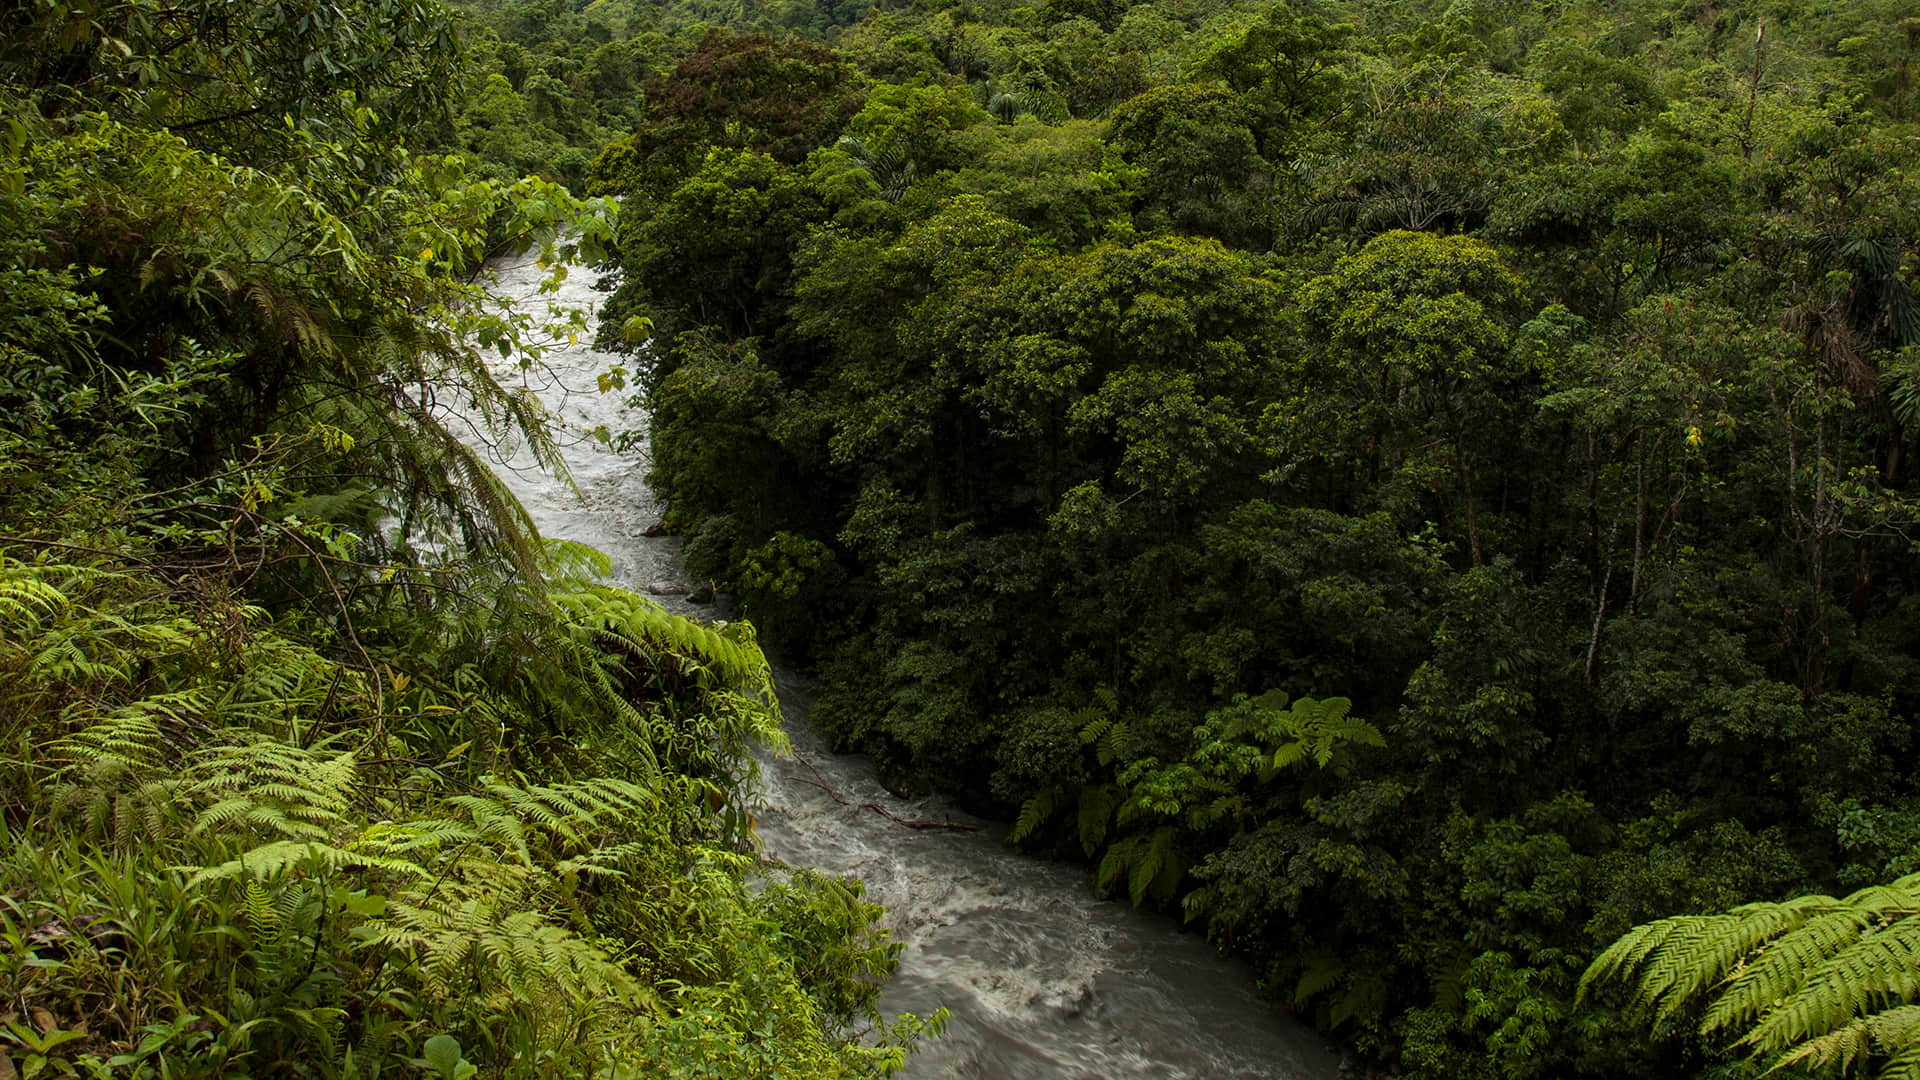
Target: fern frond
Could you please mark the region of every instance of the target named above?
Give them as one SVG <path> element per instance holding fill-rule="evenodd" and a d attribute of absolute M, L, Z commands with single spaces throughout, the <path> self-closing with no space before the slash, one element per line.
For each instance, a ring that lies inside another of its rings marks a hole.
<path fill-rule="evenodd" d="M 1186 869 L 1175 853 L 1176 830 L 1170 826 L 1162 826 L 1151 833 L 1129 836 L 1110 847 L 1097 872 L 1096 881 L 1099 888 L 1109 888 L 1124 878 L 1127 882 L 1130 900 L 1136 906 L 1143 904 L 1150 890 L 1158 899 L 1170 899 Z"/>
<path fill-rule="evenodd" d="M 1131 748 L 1132 736 L 1131 727 L 1127 721 L 1107 716 L 1099 716 L 1086 724 L 1080 731 L 1080 739 L 1083 744 L 1094 747 L 1100 764 L 1109 765 L 1124 759 Z"/>
<path fill-rule="evenodd" d="M 1920 918 L 1909 917 L 1878 927 L 1875 909 L 1862 907 L 1837 926 L 1833 935 L 1839 943 L 1822 963 L 1808 963 L 1800 956 L 1788 962 L 1801 962 L 1801 980 L 1741 1041 L 1766 1050 L 1785 1049 L 1833 1028 L 1834 1018 L 1867 1015 L 1887 1001 L 1908 1002 L 1920 995 Z M 1788 936 L 1768 948 L 1762 962 L 1775 951 L 1783 952 L 1804 930 Z"/>
<path fill-rule="evenodd" d="M 164 719 L 180 719 L 182 709 L 169 706 L 199 701 L 200 695 L 189 692 L 139 701 L 122 707 L 47 745 L 47 756 L 58 764 L 53 774 L 55 779 L 67 779 L 103 762 L 135 769 L 161 767 L 166 761 L 167 740 L 159 722 Z"/>
<path fill-rule="evenodd" d="M 1090 746 L 1098 744 L 1106 732 L 1115 721 L 1110 717 L 1093 714 L 1093 718 L 1087 721 L 1081 729 L 1079 737 L 1082 743 Z"/>
<path fill-rule="evenodd" d="M 1837 902 L 1828 897 L 1810 897 L 1784 905 L 1754 905 L 1734 912 L 1742 922 L 1718 940 L 1719 952 L 1715 959 L 1730 965 L 1732 957 L 1748 959 L 1708 1010 L 1701 1029 L 1709 1032 L 1751 1022 L 1774 1009 L 1812 972 L 1852 943 L 1871 916 L 1833 908 Z"/>
<path fill-rule="evenodd" d="M 354 753 L 329 754 L 325 740 L 311 747 L 294 746 L 247 730 L 231 732 L 198 753 L 185 772 L 187 795 L 208 802 L 195 818 L 194 834 L 205 834 L 238 825 L 270 835 L 314 841 L 330 839 L 338 831 L 350 808 L 360 775 Z"/>
<path fill-rule="evenodd" d="M 1777 1068 L 1808 1064 L 1845 1070 L 1882 1059 L 1877 1076 L 1897 1075 L 1910 1067 L 1896 1062 L 1920 1060 L 1920 875 L 1858 891 L 1845 898 L 1806 896 L 1780 903 L 1749 904 L 1724 914 L 1669 918 L 1629 931 L 1595 959 L 1580 982 L 1581 998 L 1599 981 L 1627 980 L 1632 984 L 1631 1001 L 1660 1023 L 1705 999 L 1700 1031 L 1708 1035 L 1742 1031 L 1733 1044 L 1761 1057 L 1778 1057 Z"/>
<path fill-rule="evenodd" d="M 244 912 L 250 933 L 256 938 L 272 939 L 278 936 L 283 923 L 279 910 L 272 896 L 258 879 L 249 879 L 243 887 Z"/>
<path fill-rule="evenodd" d="M 1028 837 L 1054 813 L 1060 790 L 1056 787 L 1048 787 L 1035 794 L 1024 803 L 1016 820 L 1008 835 L 1009 842 L 1017 843 Z"/>
<path fill-rule="evenodd" d="M 640 656 L 658 656 L 663 650 L 691 662 L 703 685 L 718 689 L 732 685 L 771 700 L 771 670 L 755 642 L 726 633 L 739 623 L 717 630 L 671 613 L 656 602 L 624 590 L 597 586 L 582 591 L 552 595 L 551 600 L 578 627 Z"/>
<path fill-rule="evenodd" d="M 320 842 L 283 840 L 259 846 L 234 859 L 211 867 L 190 868 L 189 885 L 198 886 L 210 882 L 249 877 L 269 880 L 291 871 L 336 871 L 344 869 L 373 869 L 415 878 L 429 877 L 428 871 L 413 861 L 353 851 Z"/>
<path fill-rule="evenodd" d="M 590 878 L 616 880 L 627 877 L 629 872 L 621 864 L 646 862 L 653 849 L 651 845 L 639 842 L 630 842 L 592 850 L 554 864 L 553 871 L 556 875 L 578 874 Z"/>
<path fill-rule="evenodd" d="M 1271 714 L 1274 730 L 1286 740 L 1274 750 L 1270 768 L 1276 771 L 1301 763 L 1310 758 L 1320 768 L 1329 767 L 1344 744 L 1353 743 L 1377 747 L 1385 746 L 1384 737 L 1373 724 L 1350 715 L 1351 700 L 1341 697 L 1323 699 L 1301 698 L 1294 701 L 1289 709 Z"/>
<path fill-rule="evenodd" d="M 1920 1080 L 1920 1036 L 1910 1025 L 1900 1032 L 1901 1041 L 1897 1044 L 1888 1044 L 1899 1046 L 1880 1067 L 1877 1080 Z"/>
<path fill-rule="evenodd" d="M 1105 840 L 1114 811 L 1120 801 L 1121 791 L 1110 784 L 1090 784 L 1082 786 L 1079 797 L 1076 822 L 1083 848 L 1090 857 Z"/>
<path fill-rule="evenodd" d="M 535 1003 L 556 995 L 566 1003 L 600 999 L 635 1001 L 641 996 L 639 985 L 602 947 L 527 910 L 503 915 L 498 905 L 486 897 L 468 897 L 451 904 L 423 897 L 390 902 L 384 915 L 369 926 L 369 945 L 413 954 L 429 975 L 429 988 L 439 996 L 485 991 L 494 983 L 522 1001 Z"/>
<path fill-rule="evenodd" d="M 1846 1072 L 1876 1055 L 1886 1054 L 1892 1047 L 1909 1046 L 1920 1050 L 1920 1006 L 1907 1005 L 1858 1019 L 1817 1038 L 1812 1039 L 1783 1056 L 1775 1071 L 1803 1064 Z M 1889 1075 L 1883 1070 L 1881 1076 Z"/>
<path fill-rule="evenodd" d="M 390 856 L 411 855 L 416 857 L 473 842 L 482 838 L 482 833 L 467 824 L 443 818 L 429 818 L 420 820 L 397 823 L 384 821 L 371 824 L 349 845 L 352 849 Z"/>
<path fill-rule="evenodd" d="M 1322 950 L 1312 954 L 1305 959 L 1304 966 L 1293 992 L 1292 1001 L 1297 1004 L 1304 1002 L 1339 984 L 1347 969 L 1336 954 Z"/>
<path fill-rule="evenodd" d="M 70 602 L 67 594 L 36 575 L 23 572 L 22 565 L 6 560 L 0 563 L 0 641 L 17 640 L 31 636 L 39 630 L 45 619 L 66 609 Z"/>

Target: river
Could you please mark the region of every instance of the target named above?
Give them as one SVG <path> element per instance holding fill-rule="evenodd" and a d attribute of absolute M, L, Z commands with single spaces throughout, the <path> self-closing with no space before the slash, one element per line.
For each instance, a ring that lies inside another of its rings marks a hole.
<path fill-rule="evenodd" d="M 1083 868 L 1023 857 L 1001 843 L 1002 830 L 932 799 L 900 799 L 885 790 L 863 758 L 833 754 L 807 723 L 805 689 L 791 673 L 775 672 L 794 754 L 762 761 L 765 805 L 758 828 L 765 853 L 783 862 L 863 878 L 870 897 L 887 907 L 885 923 L 904 947 L 898 972 L 882 992 L 883 1012 L 951 1010 L 946 1034 L 924 1044 L 903 1075 L 912 1078 L 963 1077 L 1004 1080 L 1140 1078 L 1262 1078 L 1314 1080 L 1336 1076 L 1337 1060 L 1311 1031 L 1256 996 L 1250 971 L 1167 920 L 1093 895 Z M 676 612 L 711 618 L 716 612 L 691 604 L 676 539 L 644 535 L 661 517 L 635 457 L 615 453 L 583 433 L 602 427 L 615 431 L 643 427 L 643 417 L 622 405 L 622 395 L 597 393 L 596 378 L 616 360 L 581 343 L 552 350 L 535 369 L 502 373 L 535 388 L 559 422 L 580 498 L 540 470 L 515 446 L 490 448 L 491 460 L 546 536 L 589 544 L 612 558 L 612 583 L 652 594 Z M 577 271 L 552 298 L 538 294 L 542 272 L 527 258 L 495 267 L 497 290 L 523 304 L 593 304 L 592 275 Z M 909 829 L 898 820 L 954 822 L 972 829 Z"/>

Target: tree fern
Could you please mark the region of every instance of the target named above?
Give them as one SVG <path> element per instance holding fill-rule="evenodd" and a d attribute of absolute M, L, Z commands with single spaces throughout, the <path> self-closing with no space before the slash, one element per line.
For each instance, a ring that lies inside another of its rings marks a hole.
<path fill-rule="evenodd" d="M 1673 917 L 1634 929 L 1594 960 L 1580 983 L 1583 996 L 1601 981 L 1630 982 L 1630 1001 L 1659 1024 L 1702 1006 L 1701 1034 L 1732 1038 L 1735 1046 L 1780 1063 L 1903 1078 L 1920 1072 L 1920 874 L 1844 897 L 1809 896 L 1778 903 L 1750 904 L 1721 915 Z"/>
<path fill-rule="evenodd" d="M 1289 738 L 1273 752 L 1272 767 L 1278 770 L 1309 760 L 1322 769 L 1330 766 L 1343 742 L 1379 747 L 1386 745 L 1383 736 L 1372 724 L 1350 715 L 1351 703 L 1349 699 L 1337 697 L 1320 700 L 1305 698 L 1294 701 L 1290 709 L 1275 714 L 1278 729 Z"/>
<path fill-rule="evenodd" d="M 1101 888 L 1111 887 L 1122 880 L 1126 881 L 1131 902 L 1136 906 L 1143 904 L 1150 893 L 1157 899 L 1164 901 L 1171 899 L 1186 868 L 1176 849 L 1176 830 L 1169 825 L 1149 833 L 1130 836 L 1114 844 L 1102 860 L 1095 880 Z"/>
<path fill-rule="evenodd" d="M 770 668 L 743 626 L 741 630 L 713 629 L 666 611 L 662 605 L 627 591 L 605 587 L 593 587 L 583 591 L 555 595 L 551 600 L 576 626 L 599 635 L 599 639 L 654 658 L 670 655 L 690 664 L 704 686 L 737 685 L 770 701 L 772 694 Z"/>
<path fill-rule="evenodd" d="M 1122 800 L 1122 792 L 1111 784 L 1088 784 L 1081 787 L 1077 808 L 1077 826 L 1084 852 L 1090 856 L 1096 852 L 1107 837 L 1109 823 Z"/>
<path fill-rule="evenodd" d="M 1042 789 L 1024 802 L 1014 824 L 1008 834 L 1008 840 L 1017 843 L 1029 837 L 1054 814 L 1061 793 L 1059 787 L 1048 787 Z"/>

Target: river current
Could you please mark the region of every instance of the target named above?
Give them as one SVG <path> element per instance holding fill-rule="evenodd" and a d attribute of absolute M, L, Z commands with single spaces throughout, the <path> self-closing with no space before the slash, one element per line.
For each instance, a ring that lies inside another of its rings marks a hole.
<path fill-rule="evenodd" d="M 947 1033 L 922 1045 L 903 1076 L 1032 1080 L 1152 1077 L 1317 1080 L 1336 1076 L 1336 1059 L 1310 1030 L 1257 997 L 1250 971 L 1171 922 L 1095 896 L 1082 868 L 1023 857 L 1001 843 L 1002 830 L 933 799 L 901 799 L 886 791 L 863 758 L 834 754 L 807 723 L 805 687 L 789 673 L 775 671 L 793 755 L 762 760 L 764 799 L 759 831 L 765 853 L 785 863 L 863 878 L 870 898 L 886 906 L 885 924 L 905 949 L 879 1003 L 884 1013 L 951 1011 Z M 612 583 L 653 595 L 675 612 L 709 618 L 718 612 L 693 604 L 675 538 L 646 535 L 662 513 L 644 482 L 644 462 L 611 450 L 585 433 L 641 429 L 645 417 L 623 405 L 623 394 L 599 394 L 596 378 L 617 360 L 582 343 L 554 348 L 527 372 L 507 367 L 501 377 L 534 388 L 553 413 L 580 496 L 536 468 L 521 447 L 483 447 L 545 536 L 591 544 L 613 560 Z M 495 266 L 496 290 L 532 311 L 550 301 L 585 307 L 597 301 L 590 275 L 578 271 L 551 297 L 538 292 L 543 272 L 525 257 Z M 901 822 L 949 822 L 965 828 L 913 828 Z"/>

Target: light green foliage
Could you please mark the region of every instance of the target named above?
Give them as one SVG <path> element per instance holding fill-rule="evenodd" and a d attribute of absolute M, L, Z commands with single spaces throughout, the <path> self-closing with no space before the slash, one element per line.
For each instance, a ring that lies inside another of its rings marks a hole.
<path fill-rule="evenodd" d="M 1090 121 L 1070 121 L 1056 126 L 1025 118 L 998 130 L 995 143 L 972 167 L 961 169 L 953 182 L 961 188 L 983 192 L 997 211 L 1051 239 L 1060 250 L 1076 250 L 1103 238 L 1123 239 L 1141 172 L 1117 159 L 1103 141 L 1106 126 Z"/>
<path fill-rule="evenodd" d="M 605 254 L 615 204 L 575 198 L 551 181 L 476 179 L 460 160 L 394 146 L 388 121 L 422 122 L 403 98 L 443 94 L 456 59 L 448 16 L 434 4 L 354 2 L 302 13 L 298 5 L 25 4 L 0 21 L 0 599 L 0 1073 L 33 1076 L 854 1076 L 887 1074 L 939 1019 L 881 1026 L 870 1005 L 895 953 L 853 885 L 761 864 L 753 853 L 753 744 L 782 744 L 768 668 L 749 623 L 700 625 L 598 582 L 604 557 L 536 535 L 524 511 L 463 434 L 521 441 L 549 468 L 562 464 L 539 399 L 503 365 L 537 366 L 541 342 L 586 330 L 578 311 L 547 320 L 506 310 L 474 273 L 495 243 L 537 247 L 550 266 Z"/>
<path fill-rule="evenodd" d="M 956 167 L 975 153 L 970 144 L 973 128 L 989 123 L 990 118 L 963 89 L 947 87 L 879 84 L 868 91 L 865 105 L 847 122 L 846 136 L 859 140 L 865 145 L 898 154 L 922 173 L 930 174 Z"/>
<path fill-rule="evenodd" d="M 1908 877 L 1838 898 L 1824 895 L 1745 905 L 1725 914 L 1669 918 L 1629 931 L 1599 956 L 1582 979 L 1582 991 L 1608 980 L 1631 982 L 1631 1003 L 1663 1024 L 1699 1008 L 1699 1031 L 1782 1068 L 1807 1065 L 1830 1073 L 1898 1077 L 1914 1075 L 1920 1065 L 1919 978 L 1913 958 L 1920 945 L 1920 878 Z"/>
<path fill-rule="evenodd" d="M 1437 380 L 1448 388 L 1494 374 L 1505 350 L 1506 339 L 1494 319 L 1502 308 L 1512 305 L 1521 284 L 1502 264 L 1491 247 L 1475 240 L 1396 230 L 1382 235 L 1336 265 L 1332 273 L 1311 283 L 1302 304 L 1328 321 L 1333 343 L 1352 349 L 1355 362 L 1403 368 L 1417 378 Z"/>
<path fill-rule="evenodd" d="M 1379 747 L 1386 745 L 1378 730 L 1364 721 L 1348 716 L 1352 703 L 1343 697 L 1323 701 L 1305 699 L 1295 702 L 1289 711 L 1279 718 L 1279 727 L 1289 740 L 1275 750 L 1272 763 L 1274 769 L 1284 768 L 1310 758 L 1317 766 L 1324 768 L 1332 764 L 1336 750 L 1344 741 Z"/>
<path fill-rule="evenodd" d="M 207 1045 L 148 1040 L 141 1055 L 184 1063 L 271 1058 L 314 1041 L 378 1067 L 394 1033 L 426 1027 L 466 1031 L 490 1015 L 487 1058 L 534 1053 L 585 1071 L 613 1061 L 677 1061 L 670 1019 L 686 1006 L 667 985 L 707 986 L 748 962 L 745 944 L 778 934 L 801 895 L 839 886 L 807 878 L 756 896 L 742 882 L 747 821 L 731 807 L 741 795 L 746 737 L 775 737 L 765 665 L 753 645 L 660 613 L 649 601 L 605 590 L 553 594 L 543 637 L 552 662 L 533 671 L 548 685 L 491 690 L 383 669 L 371 678 L 292 644 L 263 622 L 238 656 L 149 581 L 139 564 L 105 575 L 67 564 L 6 562 L 0 576 L 10 613 L 3 645 L 12 738 L 46 740 L 11 765 L 38 794 L 14 855 L 0 869 L 13 892 L 9 931 L 94 925 L 150 935 L 124 947 L 187 958 L 187 967 L 103 972 L 77 954 L 9 967 L 10 993 L 29 993 L 59 1011 L 78 1007 L 106 976 L 149 982 L 157 996 L 192 996 L 223 1015 Z M 821 932 L 866 941 L 823 968 L 813 946 L 791 955 L 775 1011 L 789 1068 L 840 1074 L 869 1059 L 824 1039 L 812 1016 L 852 1016 L 892 957 L 865 907 Z M 180 874 L 181 899 L 222 931 L 211 936 L 178 922 L 147 929 L 129 920 L 155 874 Z M 544 700 L 573 702 L 573 750 L 557 756 L 511 734 L 532 721 Z M 135 894 L 96 905 L 44 888 L 47 880 L 87 889 L 118 881 Z M 436 629 L 444 649 L 483 627 L 494 613 L 473 611 L 464 626 L 444 610 Z M 252 957 L 249 980 L 201 986 L 191 973 L 227 970 L 232 957 Z M 138 1012 L 103 1024 L 67 1060 L 145 1022 Z M 171 640 L 174 656 L 136 681 L 119 673 Z M 543 783 L 497 778 L 544 764 L 582 777 Z M 813 1002 L 795 974 L 804 958 L 808 980 L 841 979 L 833 998 Z M 111 870 L 86 863 L 93 838 L 118 854 Z M 65 719 L 59 737 L 38 718 L 54 706 Z M 369 1040 L 350 1037 L 338 1025 L 345 1008 Z M 577 1043 L 547 1041 L 563 1031 L 602 1034 Z M 384 709 L 385 722 L 363 723 L 361 709 Z M 707 1008 L 756 1008 L 709 997 Z"/>

